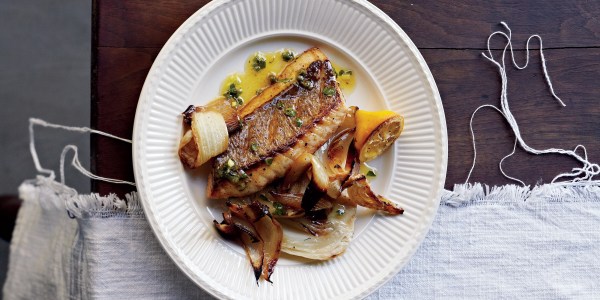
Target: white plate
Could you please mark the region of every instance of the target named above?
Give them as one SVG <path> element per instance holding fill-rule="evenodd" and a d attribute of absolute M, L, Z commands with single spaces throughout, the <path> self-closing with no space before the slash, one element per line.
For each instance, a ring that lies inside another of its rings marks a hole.
<path fill-rule="evenodd" d="M 429 69 L 417 49 L 407 36 L 388 16 L 367 1 L 325 0 L 248 0 L 228 1 L 212 1 L 193 15 L 173 34 L 156 59 L 148 75 L 140 97 L 135 120 L 133 154 L 135 177 L 147 218 L 161 244 L 181 270 L 206 291 L 220 298 L 290 299 L 345 298 L 359 298 L 368 295 L 399 271 L 408 261 L 426 234 L 436 213 L 445 178 L 447 161 L 447 140 L 445 120 L 439 94 Z M 273 285 L 264 283 L 257 287 L 248 261 L 240 247 L 225 242 L 212 227 L 212 219 L 220 220 L 219 203 L 205 199 L 205 173 L 185 171 L 176 154 L 181 131 L 181 113 L 188 105 L 205 103 L 216 96 L 222 79 L 229 73 L 243 70 L 244 59 L 252 52 L 292 48 L 299 52 L 317 45 L 334 61 L 353 70 L 358 82 L 356 90 L 346 97 L 348 104 L 367 109 L 391 109 L 405 115 L 405 130 L 394 147 L 374 163 L 379 170 L 373 189 L 402 204 L 405 215 L 392 217 L 361 210 L 356 225 L 355 237 L 345 254 L 329 261 L 309 263 L 288 257 L 281 258 L 272 277 Z"/>

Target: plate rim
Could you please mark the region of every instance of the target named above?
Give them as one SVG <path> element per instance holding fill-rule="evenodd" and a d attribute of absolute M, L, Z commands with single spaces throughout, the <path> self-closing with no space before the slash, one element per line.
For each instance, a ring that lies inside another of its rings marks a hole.
<path fill-rule="evenodd" d="M 140 139 L 142 116 L 148 105 L 143 100 L 147 98 L 148 90 L 152 84 L 156 71 L 164 62 L 171 50 L 188 30 L 190 25 L 221 6 L 234 1 L 230 0 L 212 0 L 188 17 L 175 31 L 164 44 L 153 62 L 147 74 L 137 103 L 132 136 L 132 156 L 134 177 L 141 204 L 146 218 L 152 230 L 154 235 L 165 252 L 182 272 L 199 287 L 213 296 L 222 299 L 230 298 L 207 282 L 194 277 L 195 274 L 185 263 L 169 246 L 164 236 L 159 234 L 160 229 L 154 215 L 148 212 L 146 200 L 146 190 L 141 169 L 136 141 Z M 426 229 L 419 232 L 415 239 L 416 243 L 409 249 L 407 258 L 404 262 L 399 264 L 390 272 L 378 281 L 355 296 L 356 299 L 365 297 L 382 286 L 406 266 L 422 243 L 430 229 L 437 213 L 447 174 L 448 154 L 448 147 L 447 124 L 440 94 L 433 76 L 425 60 L 416 46 L 410 38 L 395 21 L 375 5 L 366 0 L 350 0 L 349 2 L 363 7 L 375 15 L 401 37 L 423 72 L 428 85 L 431 89 L 440 129 L 440 133 L 441 153 L 440 175 L 437 184 L 438 191 L 433 200 L 432 212 L 426 225 Z"/>

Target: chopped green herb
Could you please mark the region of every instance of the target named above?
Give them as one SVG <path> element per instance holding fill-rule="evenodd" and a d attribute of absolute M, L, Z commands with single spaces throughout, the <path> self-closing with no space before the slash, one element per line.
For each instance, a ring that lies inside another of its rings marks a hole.
<path fill-rule="evenodd" d="M 274 159 L 270 157 L 265 159 L 265 163 L 269 166 L 272 164 L 273 160 Z"/>
<path fill-rule="evenodd" d="M 305 80 L 299 81 L 299 85 L 306 89 L 311 90 L 314 88 L 314 82 L 308 79 L 303 79 Z"/>
<path fill-rule="evenodd" d="M 329 97 L 334 96 L 336 92 L 334 88 L 330 87 L 325 87 L 323 90 L 323 94 Z"/>
<path fill-rule="evenodd" d="M 354 73 L 350 70 L 343 70 L 343 69 L 339 71 L 338 76 L 342 76 L 346 75 L 350 76 Z"/>
<path fill-rule="evenodd" d="M 266 67 L 266 58 L 261 54 L 263 53 L 257 53 L 253 59 L 253 62 L 252 66 L 254 70 L 258 72 Z"/>
<path fill-rule="evenodd" d="M 345 210 L 341 208 L 337 210 L 337 214 L 341 216 L 345 214 Z"/>
<path fill-rule="evenodd" d="M 374 177 L 377 175 L 371 170 L 369 170 L 366 175 L 369 176 Z"/>
<path fill-rule="evenodd" d="M 227 166 L 231 168 L 235 166 L 235 162 L 231 159 L 228 159 L 227 164 Z"/>
<path fill-rule="evenodd" d="M 299 127 L 301 127 L 303 125 L 303 121 L 299 118 L 296 118 L 294 121 L 296 126 Z"/>
<path fill-rule="evenodd" d="M 290 80 L 292 79 L 288 78 L 278 79 L 275 74 L 276 73 L 271 72 L 268 77 L 271 84 L 278 83 L 276 82 L 285 83 L 292 81 Z"/>
<path fill-rule="evenodd" d="M 239 97 L 235 98 L 235 100 L 236 101 L 238 105 L 243 105 L 244 101 L 242 97 Z"/>
<path fill-rule="evenodd" d="M 284 107 L 284 103 L 281 101 L 277 101 L 276 106 L 276 108 L 281 109 L 285 108 Z"/>
<path fill-rule="evenodd" d="M 238 185 L 238 188 L 245 188 L 246 185 L 245 180 L 250 176 L 242 170 L 237 169 L 235 161 L 229 158 L 226 163 L 218 169 L 217 176 L 219 178 L 224 178 Z"/>
<path fill-rule="evenodd" d="M 263 194 L 259 194 L 259 197 L 261 200 L 268 201 L 268 198 Z"/>
<path fill-rule="evenodd" d="M 258 151 L 258 144 L 256 143 L 252 143 L 250 146 L 250 150 L 255 153 Z"/>
<path fill-rule="evenodd" d="M 272 84 L 276 83 L 278 81 L 275 73 L 274 72 L 270 72 L 268 76 L 269 82 Z"/>
<path fill-rule="evenodd" d="M 235 83 L 231 83 L 229 87 L 225 93 L 223 95 L 228 99 L 235 99 L 239 97 L 243 91 L 241 88 L 239 90 L 236 86 Z"/>
<path fill-rule="evenodd" d="M 299 85 L 305 88 L 311 90 L 313 87 L 314 89 L 314 82 L 310 80 L 311 79 L 306 77 L 307 75 L 306 71 L 303 69 L 299 71 L 299 72 L 296 79 L 297 79 Z"/>
<path fill-rule="evenodd" d="M 295 58 L 295 53 L 293 51 L 289 50 L 284 50 L 282 54 L 282 59 L 287 62 Z"/>
<path fill-rule="evenodd" d="M 295 117 L 297 113 L 295 109 L 291 108 L 287 108 L 286 110 L 285 108 L 284 114 L 289 117 Z"/>
<path fill-rule="evenodd" d="M 255 94 L 257 95 L 261 94 L 264 90 L 263 88 L 258 88 L 260 89 L 256 90 Z"/>
<path fill-rule="evenodd" d="M 285 210 L 284 206 L 280 203 L 279 202 L 275 202 L 274 201 L 273 206 L 275 209 L 273 213 L 276 215 L 283 215 L 285 211 Z"/>

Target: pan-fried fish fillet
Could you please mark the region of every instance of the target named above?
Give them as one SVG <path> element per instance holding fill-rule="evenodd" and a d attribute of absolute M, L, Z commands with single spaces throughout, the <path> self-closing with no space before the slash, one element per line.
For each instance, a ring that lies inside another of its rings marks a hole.
<path fill-rule="evenodd" d="M 335 73 L 326 56 L 318 48 L 312 48 L 302 54 L 286 67 L 278 77 L 279 81 L 269 87 L 240 110 L 240 114 L 243 118 L 242 126 L 230 135 L 228 149 L 214 160 L 207 187 L 207 197 L 215 198 L 241 197 L 257 192 L 275 180 L 284 176 L 289 169 L 293 160 L 304 152 L 313 153 L 325 143 L 338 128 L 346 113 L 343 96 L 335 79 Z"/>

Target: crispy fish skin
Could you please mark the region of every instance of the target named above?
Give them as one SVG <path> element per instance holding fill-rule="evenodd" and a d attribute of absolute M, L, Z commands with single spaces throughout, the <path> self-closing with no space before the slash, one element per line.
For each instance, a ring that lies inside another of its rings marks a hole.
<path fill-rule="evenodd" d="M 246 196 L 259 191 L 275 180 L 284 176 L 295 159 L 304 152 L 313 153 L 331 137 L 345 117 L 346 110 L 343 97 L 335 80 L 335 74 L 329 60 L 319 60 L 325 57 L 317 48 L 306 51 L 317 58 L 309 64 L 303 76 L 310 80 L 303 82 L 294 80 L 277 95 L 268 100 L 262 99 L 263 103 L 243 118 L 243 126 L 237 131 L 231 134 L 228 149 L 214 160 L 212 170 L 209 175 L 206 197 L 219 199 Z M 243 179 L 231 180 L 222 176 L 222 170 L 233 162 L 235 171 L 242 170 L 245 174 Z M 282 74 L 287 72 L 287 76 L 298 74 L 303 65 L 299 65 L 297 70 L 286 68 Z M 298 60 L 304 59 L 301 54 Z"/>

